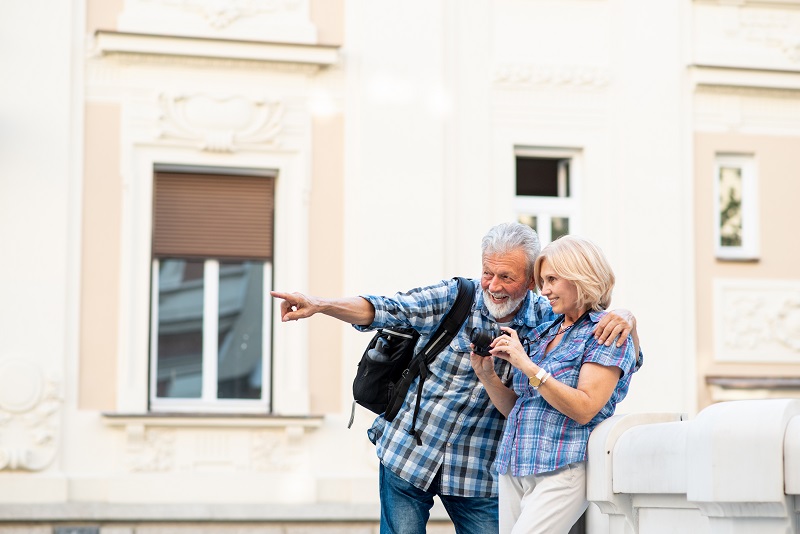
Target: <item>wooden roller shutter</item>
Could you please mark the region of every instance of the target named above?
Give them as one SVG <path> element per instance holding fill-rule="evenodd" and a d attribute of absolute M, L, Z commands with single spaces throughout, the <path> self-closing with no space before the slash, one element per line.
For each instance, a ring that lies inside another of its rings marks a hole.
<path fill-rule="evenodd" d="M 153 253 L 155 257 L 180 257 L 271 260 L 273 253 L 274 178 L 261 176 L 231 176 L 227 175 L 155 172 L 153 223 Z"/>

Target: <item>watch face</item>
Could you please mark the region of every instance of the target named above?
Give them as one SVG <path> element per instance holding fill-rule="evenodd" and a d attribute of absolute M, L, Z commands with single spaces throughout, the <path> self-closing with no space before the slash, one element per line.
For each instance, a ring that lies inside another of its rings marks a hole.
<path fill-rule="evenodd" d="M 535 387 L 540 385 L 541 382 L 542 381 L 535 376 L 531 376 L 533 377 L 529 377 L 529 383 L 533 386 Z"/>

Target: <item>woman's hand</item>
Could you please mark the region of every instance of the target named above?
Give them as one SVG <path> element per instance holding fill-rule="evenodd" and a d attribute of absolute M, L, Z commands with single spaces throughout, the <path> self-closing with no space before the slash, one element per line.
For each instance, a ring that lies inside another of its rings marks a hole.
<path fill-rule="evenodd" d="M 494 356 L 483 356 L 479 355 L 474 352 L 474 345 L 472 345 L 473 351 L 470 355 L 470 363 L 478 378 L 483 385 L 491 400 L 500 413 L 507 418 L 517 399 L 516 393 L 502 382 L 494 369 Z M 500 338 L 506 338 L 509 336 L 502 336 L 491 343 L 490 347 L 496 346 Z M 489 352 L 494 352 L 493 347 Z"/>
<path fill-rule="evenodd" d="M 517 333 L 514 329 L 506 327 L 501 327 L 501 329 L 506 335 L 499 336 L 492 342 L 490 352 L 494 356 L 498 357 L 507 361 L 516 368 L 528 373 L 532 367 L 538 370 L 531 360 L 520 341 Z"/>

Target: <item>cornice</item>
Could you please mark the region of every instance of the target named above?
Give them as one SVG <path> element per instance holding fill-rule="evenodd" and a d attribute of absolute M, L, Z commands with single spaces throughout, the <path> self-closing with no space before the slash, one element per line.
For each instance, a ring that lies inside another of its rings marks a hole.
<path fill-rule="evenodd" d="M 757 69 L 718 65 L 705 65 L 695 64 L 689 66 L 689 72 L 692 82 L 697 86 L 737 87 L 744 88 L 772 89 L 785 90 L 800 90 L 800 70 L 783 70 Z"/>
<path fill-rule="evenodd" d="M 243 60 L 273 63 L 290 63 L 326 67 L 336 64 L 339 60 L 339 49 L 335 46 L 236 40 L 132 33 L 100 30 L 95 33 L 91 50 L 96 55 L 128 54 L 139 55 L 172 56 L 234 60 Z"/>

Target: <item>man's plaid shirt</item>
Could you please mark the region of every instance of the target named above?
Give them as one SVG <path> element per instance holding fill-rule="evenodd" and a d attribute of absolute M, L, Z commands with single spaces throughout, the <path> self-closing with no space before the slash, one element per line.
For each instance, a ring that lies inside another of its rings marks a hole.
<path fill-rule="evenodd" d="M 476 295 L 471 312 L 458 334 L 429 366 L 429 374 L 424 384 L 416 430 L 423 443 L 418 445 L 414 436 L 409 434 L 417 391 L 417 380 L 412 383 L 399 414 L 390 424 L 380 415 L 368 431 L 369 438 L 376 446 L 378 457 L 385 467 L 420 489 L 427 490 L 441 468 L 441 494 L 465 497 L 493 497 L 497 495 L 497 487 L 491 468 L 503 430 L 504 418 L 494 407 L 470 365 L 470 333 L 474 327 L 499 329 L 484 304 L 480 281 L 475 279 Z M 375 320 L 367 327 L 355 327 L 361 331 L 387 327 L 414 327 L 421 335 L 417 348 L 426 343 L 456 299 L 458 286 L 454 279 L 387 297 L 361 295 L 375 307 Z M 547 299 L 529 292 L 510 326 L 516 330 L 521 338 L 529 337 L 537 326 L 554 318 Z M 495 364 L 498 375 L 510 384 L 512 366 L 497 357 Z"/>

